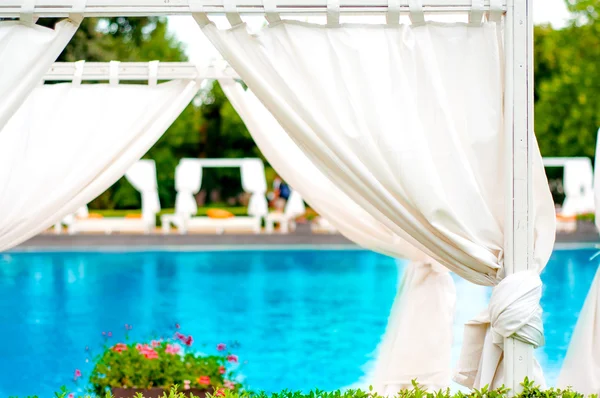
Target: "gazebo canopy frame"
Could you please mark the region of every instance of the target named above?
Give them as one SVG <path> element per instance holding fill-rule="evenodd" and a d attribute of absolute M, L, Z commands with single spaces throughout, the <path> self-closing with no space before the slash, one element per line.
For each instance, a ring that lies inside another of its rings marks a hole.
<path fill-rule="evenodd" d="M 505 181 L 507 198 L 513 198 L 506 201 L 504 260 L 506 275 L 534 269 L 533 252 L 533 199 L 532 190 L 533 110 L 533 39 L 532 0 L 422 0 L 422 13 L 472 12 L 480 14 L 486 11 L 501 11 L 505 13 L 504 35 L 505 51 L 505 69 L 504 118 L 507 168 Z M 211 14 L 224 14 L 236 20 L 240 15 L 257 14 L 309 15 L 326 13 L 329 9 L 344 14 L 364 14 L 407 13 L 416 12 L 413 0 L 86 0 L 4 0 L 0 5 L 0 17 L 19 18 L 30 21 L 39 17 L 67 17 L 73 13 L 91 17 L 174 15 Z M 533 374 L 533 346 L 508 337 L 504 345 L 504 384 L 514 393 L 522 390 L 521 383 L 526 376 L 531 378 Z M 59 75 L 58 70 L 49 72 L 50 79 Z"/>
<path fill-rule="evenodd" d="M 220 79 L 227 78 L 238 79 L 238 74 L 223 61 L 216 61 L 204 66 L 186 62 L 160 62 L 156 61 L 146 62 L 83 62 L 55 62 L 44 77 L 44 81 L 71 81 L 78 76 L 83 81 L 109 81 L 115 78 L 122 81 L 146 81 L 150 79 L 155 79 L 161 81 L 179 79 L 195 80 L 200 79 Z"/>

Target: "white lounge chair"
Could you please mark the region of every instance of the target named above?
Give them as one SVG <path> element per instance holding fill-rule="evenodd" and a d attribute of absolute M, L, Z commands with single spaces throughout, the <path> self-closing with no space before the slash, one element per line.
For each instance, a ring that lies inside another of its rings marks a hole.
<path fill-rule="evenodd" d="M 254 158 L 244 159 L 182 159 L 176 169 L 175 175 L 177 195 L 175 209 L 175 214 L 162 215 L 161 220 L 163 234 L 169 234 L 172 226 L 176 226 L 180 234 L 185 234 L 190 231 L 209 232 L 220 234 L 231 231 L 240 232 L 247 231 L 260 234 L 262 223 L 262 218 L 267 215 L 268 207 L 265 196 L 266 192 L 266 180 L 262 160 Z M 203 216 L 194 216 L 197 212 L 197 206 L 194 195 L 199 192 L 201 186 L 202 170 L 206 167 L 241 167 L 242 188 L 252 196 L 248 205 L 248 216 L 237 216 L 229 218 L 214 218 Z"/>
<path fill-rule="evenodd" d="M 114 232 L 121 232 L 150 234 L 156 227 L 156 215 L 161 210 L 158 195 L 155 161 L 151 160 L 140 160 L 133 165 L 127 172 L 125 176 L 130 183 L 141 193 L 142 203 L 142 213 L 140 216 L 120 217 L 90 217 L 87 206 L 80 208 L 75 215 L 67 216 L 63 221 L 71 235 L 86 232 L 110 234 Z"/>
<path fill-rule="evenodd" d="M 265 225 L 266 232 L 269 234 L 273 233 L 275 224 L 279 224 L 280 228 L 280 233 L 287 234 L 290 230 L 294 231 L 296 227 L 296 223 L 295 222 L 296 218 L 305 214 L 306 210 L 305 204 L 300 195 L 297 191 L 292 190 L 286 204 L 283 212 L 271 212 L 266 216 Z"/>

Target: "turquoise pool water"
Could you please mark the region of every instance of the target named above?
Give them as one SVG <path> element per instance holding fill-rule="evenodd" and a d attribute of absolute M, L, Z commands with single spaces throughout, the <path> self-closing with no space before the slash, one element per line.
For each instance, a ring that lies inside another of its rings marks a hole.
<path fill-rule="evenodd" d="M 85 388 L 85 383 L 74 384 L 72 378 L 75 369 L 81 369 L 84 379 L 91 369 L 87 347 L 95 353 L 104 342 L 103 332 L 111 332 L 110 343 L 123 340 L 125 323 L 133 325 L 131 338 L 147 338 L 172 334 L 175 323 L 179 323 L 186 334 L 193 334 L 197 350 L 211 351 L 217 342 L 240 343 L 236 351 L 243 363 L 241 370 L 251 388 L 268 390 L 321 388 L 332 389 L 353 385 L 368 372 L 375 348 L 385 328 L 388 312 L 394 298 L 397 278 L 404 268 L 404 263 L 366 251 L 298 251 L 130 252 L 106 252 L 16 253 L 0 254 L 0 371 L 0 396 L 35 394 L 46 397 L 62 385 L 81 390 Z M 576 320 L 599 262 L 589 260 L 596 250 L 557 250 L 542 277 L 546 285 L 543 298 L 547 344 L 536 353 L 551 382 L 556 378 Z M 471 285 L 456 278 L 459 303 L 455 331 L 455 357 L 459 351 L 463 322 L 484 307 L 489 290 Z"/>

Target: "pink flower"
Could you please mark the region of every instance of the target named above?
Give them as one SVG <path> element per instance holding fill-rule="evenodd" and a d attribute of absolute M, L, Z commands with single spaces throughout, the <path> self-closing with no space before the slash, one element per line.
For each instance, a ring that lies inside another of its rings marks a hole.
<path fill-rule="evenodd" d="M 175 336 L 176 338 L 183 342 L 184 338 L 185 340 L 185 335 L 181 334 L 183 333 L 177 332 L 176 331 Z"/>
<path fill-rule="evenodd" d="M 147 350 L 149 351 L 146 351 L 142 354 L 148 359 L 156 359 L 158 358 L 158 354 L 156 351 L 152 350 Z"/>
<path fill-rule="evenodd" d="M 210 377 L 208 376 L 200 376 L 198 379 L 198 383 L 201 385 L 210 385 Z"/>
<path fill-rule="evenodd" d="M 112 337 L 112 332 L 109 331 L 108 333 L 108 337 Z"/>
<path fill-rule="evenodd" d="M 227 361 L 231 362 L 232 363 L 238 363 L 239 361 L 238 356 L 236 355 L 231 354 L 227 356 Z"/>
<path fill-rule="evenodd" d="M 175 325 L 176 329 L 180 329 L 180 326 L 177 322 Z"/>
<path fill-rule="evenodd" d="M 220 374 L 224 374 L 226 371 L 225 367 L 224 366 L 220 366 L 219 368 L 219 372 Z"/>
<path fill-rule="evenodd" d="M 75 380 L 80 377 L 82 376 L 82 374 L 80 370 L 78 369 L 76 369 L 74 373 L 74 378 Z"/>
<path fill-rule="evenodd" d="M 224 387 L 225 387 L 231 390 L 235 389 L 235 385 L 232 381 L 226 380 L 224 382 Z"/>
<path fill-rule="evenodd" d="M 68 398 L 75 398 L 74 393 L 70 393 L 68 396 Z"/>
<path fill-rule="evenodd" d="M 217 346 L 217 350 L 220 351 L 224 351 L 226 349 L 226 345 L 223 343 L 219 343 Z"/>
<path fill-rule="evenodd" d="M 180 352 L 180 346 L 178 345 L 174 345 L 168 344 L 165 350 L 166 353 L 174 355 Z"/>
<path fill-rule="evenodd" d="M 215 394 L 215 396 L 225 396 L 225 391 L 222 389 L 218 389 Z"/>
<path fill-rule="evenodd" d="M 190 382 L 191 384 L 190 380 L 184 380 L 184 388 L 185 390 L 189 390 L 190 388 Z"/>
<path fill-rule="evenodd" d="M 161 342 L 156 340 L 152 340 L 151 345 L 153 346 L 151 347 L 156 347 L 160 346 Z"/>
<path fill-rule="evenodd" d="M 183 343 L 187 346 L 191 346 L 193 342 L 193 338 L 191 335 L 187 336 Z"/>
<path fill-rule="evenodd" d="M 113 346 L 112 350 L 116 352 L 120 353 L 127 350 L 127 345 L 123 343 L 119 343 L 114 346 Z"/>

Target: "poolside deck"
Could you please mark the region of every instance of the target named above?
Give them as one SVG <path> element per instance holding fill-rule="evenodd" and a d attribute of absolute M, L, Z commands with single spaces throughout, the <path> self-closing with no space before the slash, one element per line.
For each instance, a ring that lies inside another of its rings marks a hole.
<path fill-rule="evenodd" d="M 357 248 L 355 244 L 339 234 L 312 233 L 308 225 L 299 225 L 295 232 L 285 235 L 275 233 L 270 235 L 264 234 L 225 234 L 221 235 L 207 234 L 198 234 L 180 235 L 176 234 L 164 235 L 160 233 L 148 235 L 132 234 L 94 235 L 89 234 L 73 235 L 55 235 L 51 233 L 41 234 L 14 248 L 15 251 L 41 250 L 60 250 L 98 248 L 130 248 L 134 249 L 146 247 L 196 247 L 200 248 L 217 247 L 254 247 L 267 246 L 271 247 L 298 246 Z M 593 224 L 578 227 L 577 232 L 568 234 L 562 233 L 557 234 L 557 244 L 569 246 L 573 244 L 600 244 L 600 238 Z"/>

